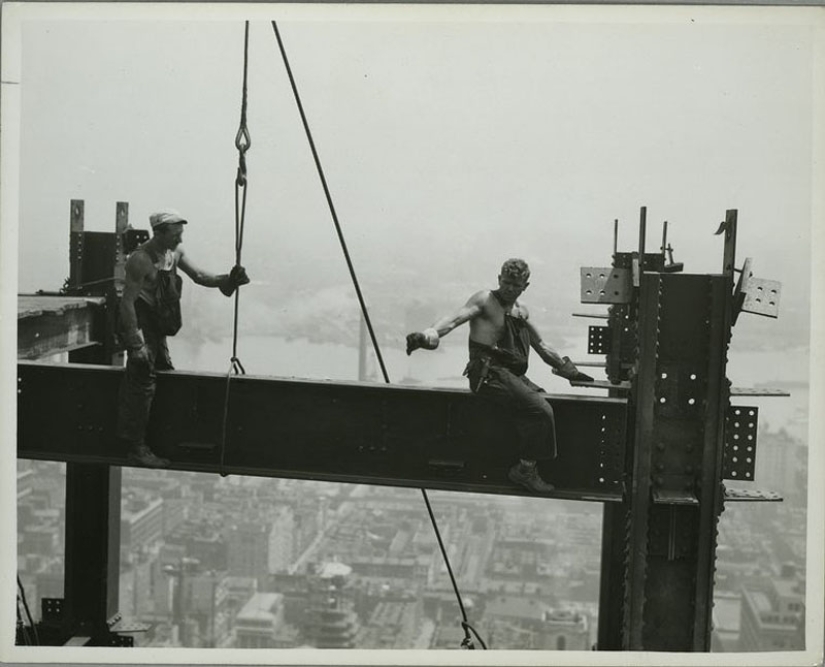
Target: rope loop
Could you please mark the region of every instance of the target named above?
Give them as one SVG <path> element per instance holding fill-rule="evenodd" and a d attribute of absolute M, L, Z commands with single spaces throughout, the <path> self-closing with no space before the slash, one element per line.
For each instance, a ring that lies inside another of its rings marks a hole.
<path fill-rule="evenodd" d="M 241 374 L 247 374 L 239 358 L 235 356 L 231 356 L 231 369 L 236 375 Z"/>
<path fill-rule="evenodd" d="M 251 139 L 249 131 L 246 125 L 245 113 L 244 112 L 241 124 L 235 138 L 235 146 L 242 158 L 251 146 Z M 244 96 L 244 106 L 246 103 L 245 94 Z"/>

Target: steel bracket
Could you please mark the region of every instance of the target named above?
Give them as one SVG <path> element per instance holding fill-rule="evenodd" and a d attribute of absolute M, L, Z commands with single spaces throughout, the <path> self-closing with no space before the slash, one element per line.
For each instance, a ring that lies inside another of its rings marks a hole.
<path fill-rule="evenodd" d="M 608 267 L 581 267 L 581 303 L 600 303 L 619 304 L 630 303 L 632 296 L 631 275 L 628 269 Z"/>
<path fill-rule="evenodd" d="M 611 330 L 609 326 L 589 326 L 588 331 L 588 354 L 607 354 L 610 348 Z"/>
<path fill-rule="evenodd" d="M 781 282 L 757 278 L 753 274 L 753 258 L 746 258 L 733 295 L 733 318 L 734 324 L 740 312 L 745 312 L 773 318 L 777 318 L 779 314 L 779 306 L 781 295 Z"/>
<path fill-rule="evenodd" d="M 726 414 L 723 471 L 723 478 L 742 481 L 750 481 L 754 480 L 756 454 L 758 411 L 758 407 L 746 406 L 730 406 Z"/>

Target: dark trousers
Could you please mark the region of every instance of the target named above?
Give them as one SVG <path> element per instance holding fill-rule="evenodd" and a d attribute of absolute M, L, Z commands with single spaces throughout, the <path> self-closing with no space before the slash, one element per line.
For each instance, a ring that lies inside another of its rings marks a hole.
<path fill-rule="evenodd" d="M 139 298 L 135 303 L 138 325 L 142 331 L 148 355 L 147 362 L 136 361 L 131 358 L 127 359 L 126 370 L 122 380 L 119 392 L 117 423 L 117 436 L 133 446 L 145 444 L 146 430 L 156 387 L 156 370 L 168 370 L 173 369 L 165 335 L 159 333 L 157 322 L 151 307 Z"/>
<path fill-rule="evenodd" d="M 519 457 L 526 460 L 554 459 L 557 455 L 557 450 L 554 415 L 552 407 L 546 400 L 544 390 L 535 384 L 524 375 L 516 375 L 503 367 L 490 365 L 486 379 L 477 387 L 476 394 L 506 408 L 513 414 L 519 439 Z M 475 384 L 471 375 L 471 389 Z"/>

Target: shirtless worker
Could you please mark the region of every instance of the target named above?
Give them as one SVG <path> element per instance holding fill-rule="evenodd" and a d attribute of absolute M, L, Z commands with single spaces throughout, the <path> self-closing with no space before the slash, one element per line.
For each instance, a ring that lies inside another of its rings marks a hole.
<path fill-rule="evenodd" d="M 466 322 L 470 322 L 469 341 L 469 362 L 463 374 L 468 376 L 471 392 L 508 408 L 513 414 L 519 439 L 519 460 L 508 472 L 509 479 L 535 493 L 551 492 L 554 487 L 539 476 L 536 461 L 554 459 L 557 455 L 554 415 L 552 408 L 545 398 L 543 390 L 527 378 L 529 347 L 533 348 L 545 363 L 552 367 L 554 373 L 570 381 L 593 381 L 591 377 L 580 372 L 568 357 L 562 357 L 543 341 L 538 331 L 529 318 L 529 310 L 517 300 L 529 284 L 530 269 L 524 260 L 513 258 L 504 262 L 498 280 L 498 289 L 480 291 L 472 295 L 465 305 L 452 315 L 441 318 L 426 330 L 407 335 L 407 355 L 419 348 L 433 350 L 438 347 L 439 339 Z"/>
<path fill-rule="evenodd" d="M 215 275 L 198 268 L 185 253 L 181 245 L 183 226 L 188 223 L 176 210 L 166 209 L 150 216 L 153 237 L 130 254 L 125 267 L 125 283 L 120 304 L 121 335 L 128 354 L 125 374 L 120 387 L 117 420 L 117 437 L 128 445 L 128 462 L 151 467 L 167 467 L 170 461 L 156 455 L 145 443 L 146 430 L 156 385 L 156 370 L 173 370 L 166 337 L 177 333 L 181 325 L 180 297 L 182 282 L 176 271 L 179 266 L 196 284 L 220 289 L 224 295 L 231 296 L 238 286 L 249 283 L 244 267 L 235 266 L 229 274 Z"/>

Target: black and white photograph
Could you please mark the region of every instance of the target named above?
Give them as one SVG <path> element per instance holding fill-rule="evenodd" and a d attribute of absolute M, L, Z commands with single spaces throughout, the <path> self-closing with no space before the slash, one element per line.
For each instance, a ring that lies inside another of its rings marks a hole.
<path fill-rule="evenodd" d="M 825 8 L 818 6 L 443 5 L 6 2 L 2 4 L 0 175 L 0 310 L 3 537 L 0 662 L 9 663 L 199 664 L 816 665 L 823 661 L 823 364 L 823 257 L 825 235 Z"/>

